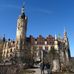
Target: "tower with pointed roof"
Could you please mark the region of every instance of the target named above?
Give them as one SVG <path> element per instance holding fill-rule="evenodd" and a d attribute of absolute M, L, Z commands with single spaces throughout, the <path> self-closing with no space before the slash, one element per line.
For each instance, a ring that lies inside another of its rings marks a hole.
<path fill-rule="evenodd" d="M 21 14 L 20 14 L 18 19 L 17 22 L 16 36 L 15 47 L 16 51 L 16 55 L 19 59 L 17 60 L 20 60 L 23 56 L 23 60 L 24 58 L 25 50 L 27 46 L 26 45 L 26 38 L 27 24 L 27 18 L 25 14 L 24 5 L 23 5 L 21 9 Z"/>
<path fill-rule="evenodd" d="M 21 13 L 17 21 L 17 25 L 16 36 L 16 49 L 25 49 L 23 47 L 25 43 L 26 39 L 26 35 L 27 27 L 27 16 L 26 18 L 25 13 L 24 6 L 22 6 L 21 11 Z M 21 47 L 19 43 L 21 42 Z M 22 48 L 19 48 L 20 47 Z"/>
<path fill-rule="evenodd" d="M 64 37 L 65 47 L 65 51 L 64 49 L 65 53 L 66 58 L 65 58 L 67 62 L 69 62 L 71 55 L 70 57 L 70 52 L 69 43 L 67 35 L 67 32 L 65 28 L 64 31 Z"/>

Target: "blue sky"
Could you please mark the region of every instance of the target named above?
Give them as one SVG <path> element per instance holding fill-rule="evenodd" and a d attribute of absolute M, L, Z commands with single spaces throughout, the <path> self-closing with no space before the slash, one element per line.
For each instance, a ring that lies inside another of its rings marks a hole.
<path fill-rule="evenodd" d="M 0 36 L 3 36 L 5 33 L 6 38 L 8 38 L 15 39 L 16 35 L 16 25 L 18 17 L 20 14 L 21 9 L 23 1 L 25 1 L 25 13 L 28 17 L 27 32 L 27 36 L 31 35 L 30 34 L 34 36 L 35 37 L 36 37 L 40 34 L 44 37 L 45 37 L 50 34 L 54 36 L 55 34 L 58 35 L 60 33 L 63 38 L 64 27 L 66 28 L 68 35 L 70 45 L 71 55 L 74 56 L 74 44 L 73 46 L 74 42 L 74 0 L 0 0 Z"/>

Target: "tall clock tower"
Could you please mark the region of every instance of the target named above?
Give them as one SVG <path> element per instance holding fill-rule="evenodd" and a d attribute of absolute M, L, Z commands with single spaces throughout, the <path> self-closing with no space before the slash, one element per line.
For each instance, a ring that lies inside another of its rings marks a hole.
<path fill-rule="evenodd" d="M 26 37 L 27 25 L 27 17 L 25 16 L 24 5 L 21 9 L 21 15 L 20 13 L 19 17 L 17 21 L 17 25 L 16 36 L 16 49 L 24 49 L 25 41 L 26 41 Z"/>

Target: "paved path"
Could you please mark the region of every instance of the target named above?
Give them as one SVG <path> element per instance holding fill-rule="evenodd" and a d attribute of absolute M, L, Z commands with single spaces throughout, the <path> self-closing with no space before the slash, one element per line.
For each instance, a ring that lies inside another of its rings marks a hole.
<path fill-rule="evenodd" d="M 40 68 L 36 68 L 36 69 L 29 69 L 35 71 L 35 73 L 34 74 L 41 74 L 41 71 Z M 68 73 L 68 72 L 65 72 L 65 73 L 52 73 L 52 74 L 74 74 L 74 73 Z M 44 74 L 47 74 L 47 71 L 46 70 Z M 33 74 L 33 73 L 32 74 Z"/>
<path fill-rule="evenodd" d="M 33 74 L 41 74 L 41 70 L 38 68 L 33 70 L 35 70 L 35 73 Z"/>
<path fill-rule="evenodd" d="M 31 70 L 35 71 L 34 74 L 41 74 L 41 70 L 38 68 L 34 69 L 28 69 Z"/>
<path fill-rule="evenodd" d="M 41 72 L 40 68 L 35 68 L 37 69 L 30 69 L 28 70 L 32 70 L 36 72 L 33 74 L 41 74 Z M 47 71 L 43 71 L 46 73 L 44 74 L 47 74 Z"/>

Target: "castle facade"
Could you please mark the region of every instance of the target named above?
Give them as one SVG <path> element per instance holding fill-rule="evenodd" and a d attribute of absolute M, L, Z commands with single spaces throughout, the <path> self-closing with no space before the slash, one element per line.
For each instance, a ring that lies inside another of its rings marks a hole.
<path fill-rule="evenodd" d="M 27 21 L 28 19 L 26 15 L 25 14 L 24 7 L 22 7 L 21 10 L 21 14 L 20 14 L 18 19 L 17 22 L 16 35 L 16 39 L 15 41 L 9 40 L 4 43 L 4 45 L 2 53 L 2 58 L 4 62 L 7 61 L 9 61 L 16 56 L 19 58 L 25 59 L 24 60 L 24 62 L 28 60 L 28 61 L 33 60 L 34 62 L 41 61 L 47 62 L 51 63 L 53 67 L 52 70 L 53 71 L 57 71 L 61 68 L 59 67 L 69 63 L 70 61 L 70 56 L 71 58 L 70 54 L 69 41 L 67 36 L 67 32 L 65 31 L 64 30 L 64 34 L 63 38 L 55 36 L 49 35 L 45 38 L 40 35 L 36 38 L 31 35 L 28 37 L 26 36 L 27 28 Z"/>

